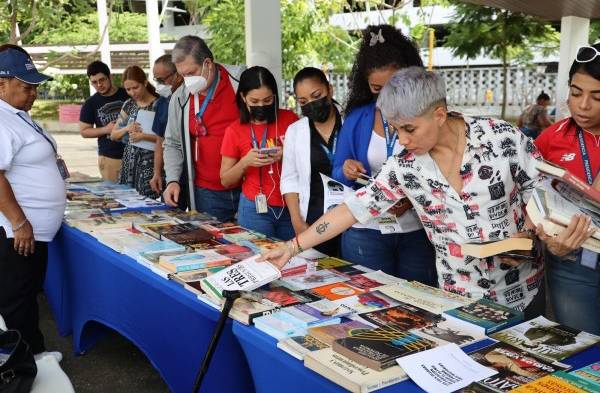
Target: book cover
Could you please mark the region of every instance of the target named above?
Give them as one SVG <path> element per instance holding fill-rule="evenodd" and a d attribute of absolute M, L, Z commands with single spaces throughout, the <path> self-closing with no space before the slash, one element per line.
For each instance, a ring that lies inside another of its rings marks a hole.
<path fill-rule="evenodd" d="M 600 206 L 591 205 L 586 199 L 579 199 L 577 195 L 568 194 L 570 190 L 555 189 L 551 186 L 539 193 L 540 197 L 544 197 L 545 207 L 545 217 L 563 226 L 568 226 L 573 216 L 579 214 L 584 214 L 592 219 L 592 224 L 596 229 L 600 229 Z M 592 236 L 596 239 L 600 239 L 600 235 L 597 230 Z"/>
<path fill-rule="evenodd" d="M 294 336 L 283 340 L 278 342 L 277 347 L 291 355 L 299 360 L 303 360 L 306 354 L 311 352 L 330 347 L 317 339 L 309 335 L 305 335 L 303 336 Z"/>
<path fill-rule="evenodd" d="M 412 305 L 436 314 L 468 304 L 472 300 L 462 297 L 460 299 L 448 298 L 445 292 L 439 289 L 429 287 L 424 285 L 420 286 L 415 286 L 410 283 L 401 283 L 382 286 L 377 289 L 380 292 L 397 301 L 400 301 Z"/>
<path fill-rule="evenodd" d="M 271 288 L 258 288 L 256 291 L 262 298 L 280 306 L 285 307 L 297 304 L 306 303 L 319 300 L 319 297 L 305 291 L 292 291 L 284 287 L 273 287 Z"/>
<path fill-rule="evenodd" d="M 306 274 L 287 277 L 280 279 L 278 282 L 282 285 L 292 290 L 296 290 L 311 289 L 330 284 L 348 281 L 348 278 L 341 275 L 331 270 L 319 270 L 314 272 L 307 272 Z"/>
<path fill-rule="evenodd" d="M 329 346 L 331 346 L 336 339 L 349 337 L 364 331 L 373 329 L 373 327 L 358 321 L 349 321 L 338 324 L 308 328 L 308 334 Z"/>
<path fill-rule="evenodd" d="M 335 317 L 350 317 L 354 312 L 352 309 L 336 303 L 328 299 L 324 298 L 319 300 L 307 303 L 307 305 L 313 308 L 318 310 L 322 315 L 327 315 Z"/>
<path fill-rule="evenodd" d="M 322 286 L 312 289 L 311 291 L 330 300 L 336 300 L 351 296 L 357 295 L 365 292 L 364 290 L 350 285 L 344 282 L 336 283 Z"/>
<path fill-rule="evenodd" d="M 544 160 L 536 163 L 536 168 L 541 172 L 552 177 L 566 185 L 568 187 L 572 189 L 572 193 L 578 193 L 582 196 L 600 205 L 600 190 L 596 189 L 567 170 L 559 166 Z"/>
<path fill-rule="evenodd" d="M 444 345 L 449 343 L 453 343 L 462 347 L 483 340 L 487 338 L 481 329 L 480 329 L 467 322 L 460 321 L 456 319 L 452 320 L 441 318 L 443 319 L 430 325 L 416 329 L 410 331 L 422 337 L 433 341 L 438 345 Z"/>
<path fill-rule="evenodd" d="M 554 375 L 547 375 L 541 378 L 518 387 L 510 392 L 519 393 L 587 393 L 586 391 L 553 374 Z"/>
<path fill-rule="evenodd" d="M 520 386 L 557 371 L 565 371 L 569 366 L 547 362 L 530 355 L 526 352 L 505 343 L 499 342 L 478 350 L 469 354 L 474 360 L 485 366 L 495 368 L 499 373 L 476 383 L 494 392 L 507 392 Z"/>
<path fill-rule="evenodd" d="M 573 371 L 569 372 L 569 380 L 578 386 L 585 389 L 589 389 L 595 392 L 600 392 L 600 362 L 597 362 Z"/>
<path fill-rule="evenodd" d="M 548 320 L 542 316 L 537 317 L 537 318 L 503 330 L 491 335 L 492 338 L 512 345 L 518 348 L 529 352 L 533 355 L 548 361 L 560 361 L 600 342 L 600 337 L 594 335 L 583 331 L 565 326 Z"/>
<path fill-rule="evenodd" d="M 364 293 L 354 296 L 348 297 L 334 301 L 336 303 L 352 310 L 358 314 L 370 312 L 392 307 L 399 304 L 396 300 L 378 291 L 374 291 L 372 292 Z"/>
<path fill-rule="evenodd" d="M 282 340 L 289 337 L 303 335 L 307 334 L 306 328 L 299 325 L 297 319 L 292 317 L 291 316 L 280 311 L 256 318 L 252 321 L 257 329 L 262 331 L 268 335 L 277 339 Z"/>
<path fill-rule="evenodd" d="M 299 304 L 282 309 L 281 313 L 286 313 L 297 321 L 294 323 L 305 328 L 313 326 L 319 326 L 325 324 L 340 323 L 340 318 L 323 312 L 320 310 L 306 303 L 304 304 Z"/>
<path fill-rule="evenodd" d="M 256 254 L 252 250 L 247 247 L 241 246 L 237 244 L 225 244 L 223 245 L 219 245 L 213 248 L 215 251 L 237 262 L 251 257 Z"/>
<path fill-rule="evenodd" d="M 381 327 L 390 325 L 400 329 L 408 330 L 420 328 L 425 326 L 429 326 L 441 320 L 441 316 L 402 302 L 398 302 L 396 306 L 376 311 L 364 313 L 359 315 L 360 317 L 369 322 Z"/>
<path fill-rule="evenodd" d="M 325 257 L 327 258 L 322 258 L 318 260 L 318 268 L 319 270 L 324 269 L 329 269 L 334 268 L 351 265 L 351 262 L 346 261 L 335 257 Z"/>
<path fill-rule="evenodd" d="M 258 302 L 242 298 L 235 299 L 235 301 L 229 315 L 233 319 L 246 325 L 252 324 L 254 319 L 277 312 L 280 308 L 280 306 L 272 304 L 266 304 L 262 302 Z"/>
<path fill-rule="evenodd" d="M 376 371 L 355 362 L 335 352 L 330 348 L 326 348 L 321 350 L 309 353 L 305 355 L 304 362 L 305 367 L 312 370 L 333 382 L 353 393 L 367 393 L 375 391 L 408 379 L 406 375 L 399 366 L 394 366 L 381 371 Z"/>
<path fill-rule="evenodd" d="M 159 257 L 159 265 L 169 271 L 174 272 L 181 272 L 212 267 L 230 265 L 232 261 L 228 258 L 221 255 L 212 250 L 202 250 L 194 252 L 178 255 L 169 256 L 163 255 Z"/>
<path fill-rule="evenodd" d="M 522 321 L 524 317 L 523 312 L 515 310 L 505 306 L 498 304 L 486 299 L 481 299 L 470 304 L 450 310 L 444 312 L 445 315 L 451 318 L 456 318 L 480 326 L 488 334 L 506 328 Z"/>
<path fill-rule="evenodd" d="M 275 266 L 268 262 L 259 262 L 255 261 L 261 256 L 254 256 L 245 260 L 232 265 L 221 271 L 202 280 L 202 289 L 210 296 L 220 301 L 222 298 L 222 290 L 236 290 L 251 291 L 260 287 L 280 277 L 281 273 Z"/>
<path fill-rule="evenodd" d="M 600 392 L 600 381 L 597 377 L 592 379 L 588 378 L 584 375 L 577 374 L 576 371 L 571 372 L 557 371 L 552 375 L 582 390 L 587 393 L 592 393 Z"/>
<path fill-rule="evenodd" d="M 350 280 L 346 283 L 348 284 L 365 291 L 369 291 L 382 286 L 383 284 L 380 282 L 370 278 L 364 274 L 357 274 L 350 277 Z"/>
<path fill-rule="evenodd" d="M 352 265 L 340 266 L 335 268 L 329 269 L 335 272 L 346 276 L 349 277 L 356 274 L 361 274 L 374 271 L 374 270 L 367 267 L 361 265 L 355 264 L 356 265 Z"/>
<path fill-rule="evenodd" d="M 396 365 L 396 359 L 403 356 L 435 347 L 436 344 L 413 333 L 408 332 L 392 325 L 389 325 L 365 331 L 359 332 L 351 336 L 334 340 L 331 348 L 335 351 L 358 363 L 379 371 L 392 366 Z"/>

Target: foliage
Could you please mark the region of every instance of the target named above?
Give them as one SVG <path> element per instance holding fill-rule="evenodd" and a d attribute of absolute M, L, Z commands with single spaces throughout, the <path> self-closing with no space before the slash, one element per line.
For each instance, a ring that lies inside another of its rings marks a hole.
<path fill-rule="evenodd" d="M 72 100 L 51 100 L 37 99 L 34 104 L 31 110 L 31 115 L 36 121 L 51 120 L 58 120 L 59 112 L 59 106 L 62 104 L 71 104 L 75 102 Z"/>
<path fill-rule="evenodd" d="M 444 46 L 452 48 L 453 55 L 460 57 L 474 58 L 480 55 L 486 55 L 501 61 L 505 70 L 511 62 L 527 62 L 531 60 L 533 55 L 533 48 L 537 47 L 549 51 L 555 50 L 558 46 L 558 33 L 547 23 L 530 16 L 505 10 L 453 1 L 455 12 L 453 19 L 455 22 L 449 25 L 449 34 L 446 38 Z M 501 116 L 504 117 L 506 109 L 506 75 L 506 71 L 503 86 L 502 112 Z"/>
<path fill-rule="evenodd" d="M 592 20 L 594 21 L 590 21 L 589 43 L 593 44 L 599 41 L 600 41 L 600 20 Z"/>
<path fill-rule="evenodd" d="M 355 52 L 356 39 L 342 29 L 329 25 L 328 19 L 331 14 L 342 10 L 344 2 L 340 0 L 323 0 L 305 1 L 281 0 L 283 73 L 285 78 L 290 78 L 301 68 L 308 65 L 319 67 L 330 65 L 338 72 L 349 71 Z M 206 25 L 211 37 L 208 42 L 218 61 L 233 64 L 245 64 L 244 7 L 244 0 L 202 0 L 202 6 L 193 8 L 197 14 L 192 17 Z"/>
<path fill-rule="evenodd" d="M 88 85 L 88 80 L 86 75 L 69 75 L 60 74 L 56 75 L 53 75 L 53 80 L 41 84 L 38 90 L 38 95 L 45 98 L 60 99 L 67 98 L 75 100 L 82 100 L 86 98 L 88 92 L 84 87 Z"/>

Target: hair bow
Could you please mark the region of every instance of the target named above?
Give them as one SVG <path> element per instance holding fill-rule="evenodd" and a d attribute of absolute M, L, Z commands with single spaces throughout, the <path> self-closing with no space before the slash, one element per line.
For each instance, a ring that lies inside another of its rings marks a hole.
<path fill-rule="evenodd" d="M 370 40 L 369 46 L 371 47 L 376 45 L 378 43 L 384 43 L 385 41 L 385 39 L 383 37 L 382 31 L 380 28 L 377 34 L 370 32 L 371 37 Z"/>

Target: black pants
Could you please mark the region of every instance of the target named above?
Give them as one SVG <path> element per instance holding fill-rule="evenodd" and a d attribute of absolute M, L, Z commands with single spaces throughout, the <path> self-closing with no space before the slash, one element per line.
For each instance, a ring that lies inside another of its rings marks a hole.
<path fill-rule="evenodd" d="M 39 328 L 39 313 L 37 299 L 37 295 L 42 289 L 46 271 L 48 252 L 47 243 L 36 241 L 34 254 L 25 257 L 18 254 L 13 247 L 14 240 L 6 238 L 5 230 L 0 226 L 0 314 L 4 319 L 8 328 L 19 330 L 34 354 L 45 351 L 44 338 Z"/>

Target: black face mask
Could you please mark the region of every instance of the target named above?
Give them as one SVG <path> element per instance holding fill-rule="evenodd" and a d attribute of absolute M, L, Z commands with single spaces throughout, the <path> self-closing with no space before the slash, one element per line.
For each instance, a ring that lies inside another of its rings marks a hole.
<path fill-rule="evenodd" d="M 327 96 L 325 96 L 310 102 L 302 106 L 301 107 L 302 114 L 310 119 L 314 122 L 322 123 L 326 121 L 329 116 L 331 109 L 331 104 Z"/>
<path fill-rule="evenodd" d="M 269 105 L 255 106 L 249 106 L 249 110 L 252 118 L 258 121 L 266 121 L 267 123 L 271 123 L 275 121 L 275 108 L 274 103 Z"/>

